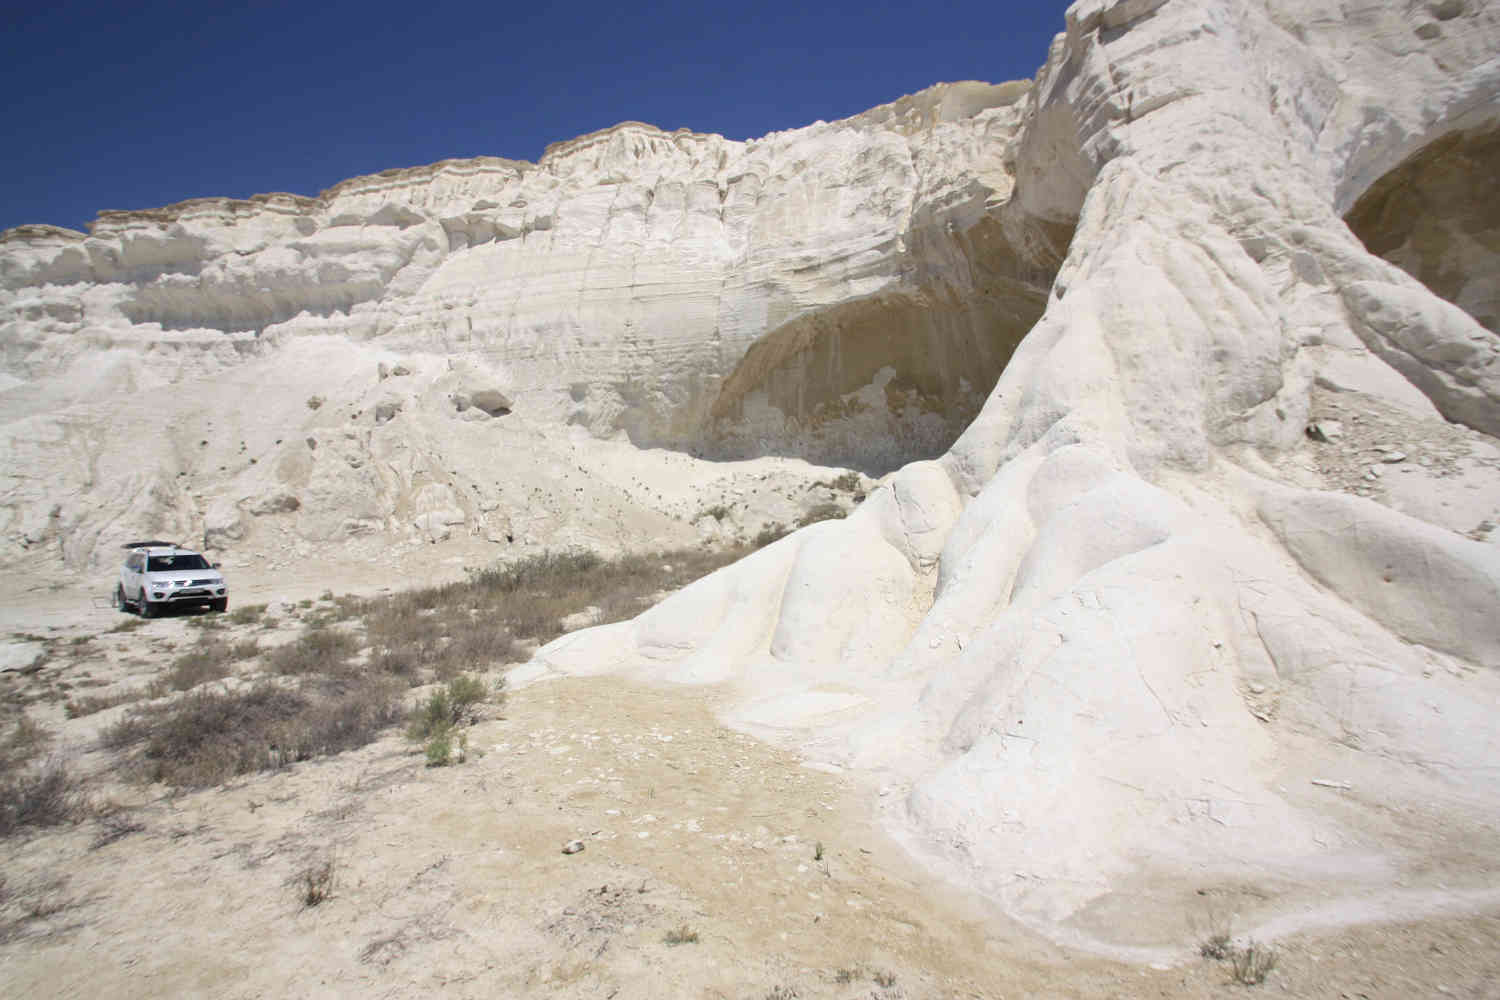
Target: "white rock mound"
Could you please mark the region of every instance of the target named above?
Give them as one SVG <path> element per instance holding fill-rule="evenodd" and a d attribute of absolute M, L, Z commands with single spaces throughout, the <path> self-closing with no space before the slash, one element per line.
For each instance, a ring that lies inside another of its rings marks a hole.
<path fill-rule="evenodd" d="M 1452 185 L 1482 186 L 1500 170 L 1500 11 L 1480 3 L 1351 6 L 1312 0 L 1087 0 L 1074 4 L 1029 95 L 1015 143 L 1013 206 L 1027 217 L 1077 229 L 1039 321 L 1020 344 L 979 415 L 942 458 L 903 467 L 847 522 L 811 527 L 673 597 L 635 621 L 561 638 L 519 676 L 618 670 L 687 683 L 730 682 L 739 695 L 733 719 L 904 789 L 888 818 L 918 853 L 1056 935 L 1127 950 L 1182 942 L 1202 890 L 1227 899 L 1247 931 L 1277 915 L 1280 929 L 1365 914 L 1500 898 L 1484 856 L 1493 856 L 1500 805 L 1500 551 L 1491 535 L 1500 498 L 1500 360 L 1485 253 L 1465 257 L 1463 240 L 1494 245 L 1494 214 L 1430 219 L 1402 204 L 1383 176 L 1448 174 Z M 1306 428 L 1338 421 L 1338 441 Z"/>

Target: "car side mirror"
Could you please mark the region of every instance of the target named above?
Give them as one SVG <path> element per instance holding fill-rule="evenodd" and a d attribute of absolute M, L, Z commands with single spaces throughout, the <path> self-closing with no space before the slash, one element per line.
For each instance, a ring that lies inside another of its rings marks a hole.
<path fill-rule="evenodd" d="M 212 568 L 217 569 L 221 568 L 222 563 L 214 562 L 210 564 Z"/>

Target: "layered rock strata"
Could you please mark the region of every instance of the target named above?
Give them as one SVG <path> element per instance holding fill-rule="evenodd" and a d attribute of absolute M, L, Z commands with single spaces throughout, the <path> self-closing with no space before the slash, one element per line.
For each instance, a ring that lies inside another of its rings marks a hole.
<path fill-rule="evenodd" d="M 8 424 L 0 443 L 9 482 L 0 485 L 4 557 L 58 545 L 71 566 L 95 559 L 92 538 L 133 518 L 228 540 L 193 495 L 294 493 L 302 499 L 296 537 L 322 543 L 336 522 L 345 534 L 409 530 L 402 509 L 423 503 L 422 485 L 338 469 L 340 485 L 307 491 L 305 441 L 314 431 L 390 440 L 395 449 L 442 441 L 442 422 L 463 417 L 471 397 L 434 379 L 452 358 L 481 371 L 512 424 L 583 427 L 590 434 L 722 460 L 784 455 L 878 472 L 943 451 L 976 412 L 1019 340 L 1036 320 L 1071 233 L 1071 217 L 1034 217 L 1012 205 L 1012 150 L 1029 84 L 945 84 L 849 119 L 740 142 L 630 122 L 549 148 L 538 164 L 484 157 L 352 179 L 314 198 L 270 194 L 245 201 L 205 198 L 151 211 L 103 213 L 88 234 L 29 226 L 0 235 L 0 352 L 13 387 L 0 400 Z M 158 428 L 212 423 L 212 410 L 181 405 L 252 378 L 264 385 L 234 442 L 203 435 L 217 462 L 199 462 L 198 440 L 161 442 L 132 417 L 155 413 Z M 319 336 L 345 343 L 344 360 L 313 374 L 297 367 Z M 64 438 L 83 464 L 51 475 L 36 463 L 36 448 Z M 124 486 L 83 470 L 135 450 Z M 415 376 L 376 385 L 375 366 L 403 364 Z M 241 450 L 275 469 L 235 470 Z M 279 428 L 257 449 L 248 442 L 257 426 Z M 452 468 L 439 446 L 425 464 Z M 464 524 L 483 534 L 483 519 L 468 511 Z M 314 395 L 328 398 L 324 410 L 303 408 Z M 469 487 L 446 475 L 441 485 L 463 493 Z M 404 425 L 427 422 L 415 439 Z"/>

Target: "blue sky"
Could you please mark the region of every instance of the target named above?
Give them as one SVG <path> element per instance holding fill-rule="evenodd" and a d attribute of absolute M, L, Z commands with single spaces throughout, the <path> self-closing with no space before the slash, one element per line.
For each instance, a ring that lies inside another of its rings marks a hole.
<path fill-rule="evenodd" d="M 1064 2 L 1013 5 L 967 2 L 885 5 L 667 3 L 636 7 L 578 1 L 571 5 L 452 2 L 275 3 L 191 2 L 86 3 L 58 0 L 0 13 L 0 91 L 7 97 L 0 137 L 0 229 L 37 221 L 84 230 L 99 210 L 154 207 L 193 197 L 284 191 L 313 195 L 347 177 L 454 157 L 490 154 L 534 161 L 548 144 L 631 119 L 742 138 L 850 115 L 940 81 L 1029 79 L 1044 60 L 1050 38 L 1063 27 Z"/>

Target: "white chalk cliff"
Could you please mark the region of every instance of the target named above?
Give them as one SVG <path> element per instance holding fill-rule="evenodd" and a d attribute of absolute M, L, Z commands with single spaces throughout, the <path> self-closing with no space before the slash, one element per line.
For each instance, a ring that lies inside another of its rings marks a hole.
<path fill-rule="evenodd" d="M 634 621 L 564 636 L 517 676 L 624 671 L 673 682 L 730 684 L 737 722 L 884 781 L 889 820 L 917 854 L 1034 923 L 1078 940 L 1148 946 L 1201 888 L 1229 893 L 1251 918 L 1296 923 L 1429 906 L 1438 890 L 1451 900 L 1500 898 L 1488 861 L 1500 840 L 1500 441 L 1500 200 L 1500 10 L 1479 0 L 1373 3 L 1321 0 L 1079 0 L 1032 84 L 940 86 L 856 117 L 745 142 L 629 124 L 551 148 L 538 164 L 459 160 L 348 181 L 314 199 L 278 196 L 103 215 L 89 236 L 36 226 L 6 233 L 1 246 L 0 557 L 87 564 L 125 528 L 209 532 L 228 546 L 274 529 L 309 547 L 462 530 L 497 538 L 538 504 L 553 512 L 532 533 L 552 539 L 605 506 L 571 501 L 562 448 L 666 448 L 716 460 L 780 455 L 892 474 L 846 521 L 816 524 L 685 590 Z M 638 530 L 673 531 L 670 508 L 628 500 L 659 519 Z"/>
<path fill-rule="evenodd" d="M 850 119 L 742 142 L 631 123 L 551 147 L 538 165 L 495 159 L 455 161 L 346 181 L 315 199 L 273 194 L 248 201 L 201 199 L 152 212 L 103 212 L 88 236 L 45 226 L 8 230 L 0 257 L 0 343 L 13 385 L 4 406 L 4 480 L 0 485 L 2 556 L 59 544 L 71 564 L 94 562 L 97 538 L 131 520 L 210 539 L 243 534 L 232 511 L 209 511 L 214 496 L 263 507 L 288 494 L 300 503 L 296 533 L 309 541 L 401 530 L 425 486 L 445 494 L 438 506 L 473 531 L 490 511 L 524 518 L 531 498 L 497 493 L 492 468 L 441 458 L 459 434 L 481 453 L 516 427 L 578 426 L 591 435 L 726 460 L 780 454 L 879 472 L 943 451 L 977 412 L 1014 345 L 1040 314 L 1069 235 L 1068 226 L 1007 211 L 1013 180 L 1006 152 L 1019 130 L 1027 84 L 940 86 Z M 359 451 L 419 451 L 426 478 L 376 466 L 351 475 L 315 449 L 350 439 Z M 494 393 L 504 429 L 456 428 L 467 398 L 458 379 Z M 158 414 L 156 427 L 128 435 L 136 447 L 126 460 L 116 435 L 136 414 Z M 62 442 L 73 467 L 66 476 L 40 473 Z M 256 387 L 252 397 L 224 399 L 222 384 Z M 376 385 L 378 363 L 410 375 Z M 332 404 L 310 414 L 303 403 L 316 395 Z M 100 477 L 97 464 L 132 466 Z"/>

